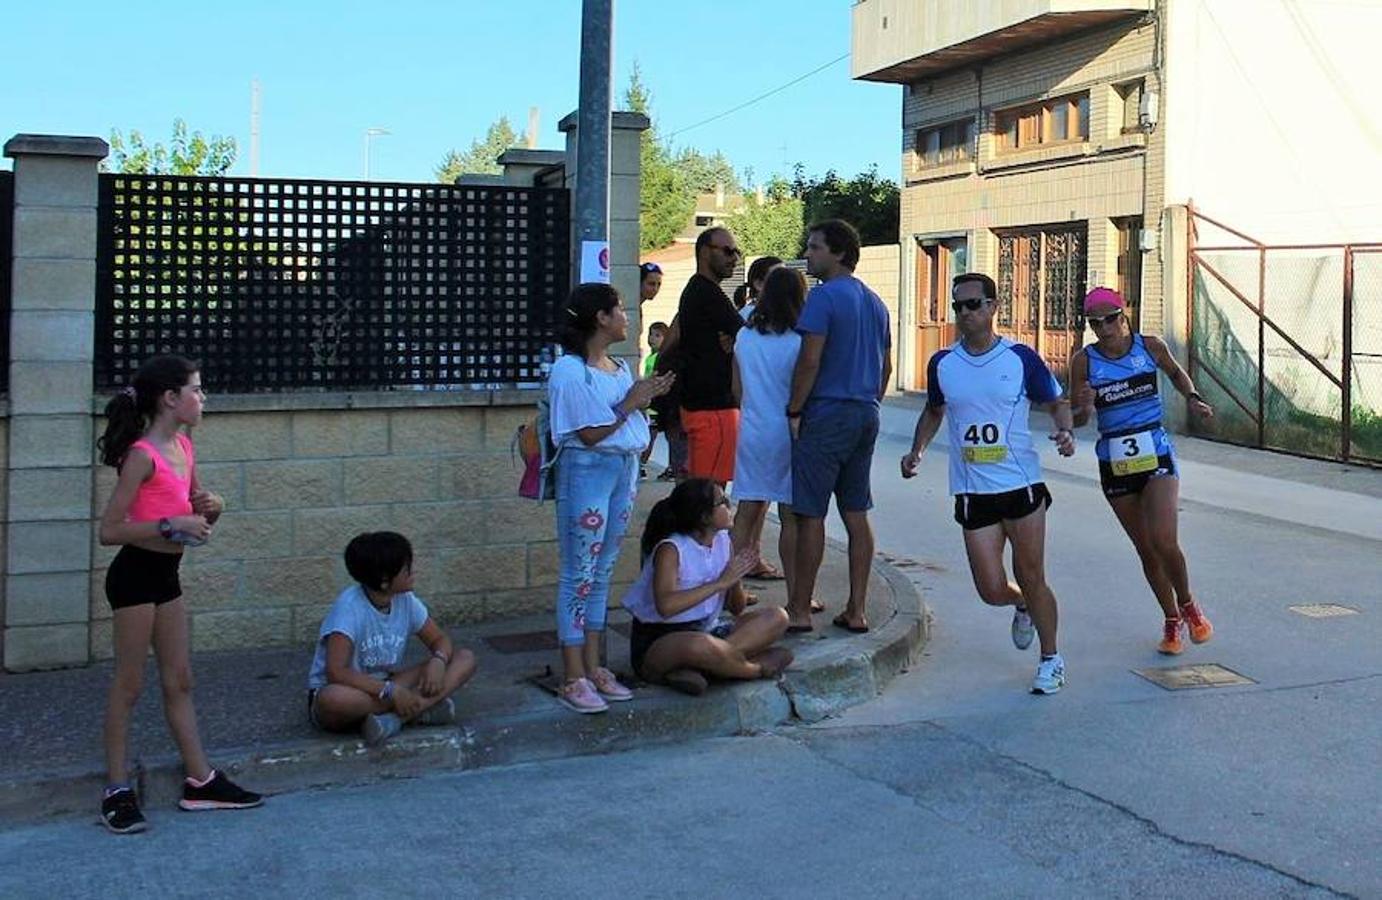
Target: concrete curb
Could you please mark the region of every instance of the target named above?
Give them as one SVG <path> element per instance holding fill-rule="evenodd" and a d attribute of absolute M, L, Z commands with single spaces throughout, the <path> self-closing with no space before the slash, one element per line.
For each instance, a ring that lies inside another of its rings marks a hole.
<path fill-rule="evenodd" d="M 269 794 L 422 775 L 444 769 L 463 770 L 625 750 L 710 737 L 757 733 L 795 722 L 815 722 L 877 696 L 891 680 L 916 661 L 929 635 L 929 615 L 917 587 L 893 566 L 878 558 L 873 567 L 891 589 L 896 610 L 889 620 L 865 635 L 799 647 L 798 659 L 779 681 L 717 686 L 700 698 L 686 698 L 660 689 L 641 694 L 632 710 L 615 703 L 608 714 L 576 717 L 555 707 L 448 728 L 408 729 L 382 747 L 370 750 L 358 739 L 296 741 L 267 747 L 214 750 L 215 762 L 231 776 Z M 51 772 L 25 779 L 0 782 L 0 827 L 71 814 L 90 814 L 104 782 L 104 772 L 91 768 Z M 173 805 L 180 798 L 182 771 L 178 757 L 137 760 L 133 769 L 142 803 L 156 807 Z"/>

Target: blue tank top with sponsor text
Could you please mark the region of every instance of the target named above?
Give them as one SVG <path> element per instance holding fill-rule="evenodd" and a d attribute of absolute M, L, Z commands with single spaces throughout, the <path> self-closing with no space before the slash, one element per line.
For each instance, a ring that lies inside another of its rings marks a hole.
<path fill-rule="evenodd" d="M 1126 439 L 1145 434 L 1149 440 L 1141 442 L 1148 445 L 1137 449 L 1140 455 L 1152 451 L 1156 457 L 1173 453 L 1169 437 L 1161 425 L 1162 409 L 1158 386 L 1158 366 L 1148 351 L 1141 335 L 1134 333 L 1129 351 L 1115 359 L 1103 355 L 1093 343 L 1083 348 L 1088 362 L 1088 379 L 1095 396 L 1095 408 L 1100 438 L 1096 447 L 1096 454 L 1100 460 L 1109 461 L 1111 446 L 1120 451 L 1113 456 L 1132 451 L 1136 445 L 1131 443 L 1125 448 Z"/>

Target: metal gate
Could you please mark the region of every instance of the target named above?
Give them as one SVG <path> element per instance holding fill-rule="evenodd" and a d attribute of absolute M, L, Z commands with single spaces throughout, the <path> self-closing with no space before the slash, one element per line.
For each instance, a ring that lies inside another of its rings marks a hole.
<path fill-rule="evenodd" d="M 1382 465 L 1382 243 L 1267 245 L 1190 208 L 1188 290 L 1192 303 L 1189 347 L 1190 375 L 1217 411 L 1214 420 L 1190 420 L 1191 431 L 1204 437 L 1307 456 Z M 1201 223 L 1227 236 L 1224 243 L 1200 244 Z"/>

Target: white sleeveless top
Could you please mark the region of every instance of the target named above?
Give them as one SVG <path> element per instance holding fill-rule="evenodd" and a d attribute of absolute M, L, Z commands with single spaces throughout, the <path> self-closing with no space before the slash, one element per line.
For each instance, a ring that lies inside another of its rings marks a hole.
<path fill-rule="evenodd" d="M 729 531 L 718 531 L 708 548 L 687 534 L 675 534 L 660 542 L 644 564 L 638 579 L 622 599 L 622 606 L 643 623 L 679 623 L 703 621 L 705 630 L 710 629 L 724 605 L 725 597 L 723 590 L 714 594 L 692 607 L 669 618 L 664 618 L 658 613 L 653 591 L 654 561 L 658 549 L 664 544 L 671 543 L 676 547 L 678 554 L 678 566 L 677 589 L 682 590 L 699 586 L 715 580 L 724 569 L 731 556 L 732 546 Z"/>

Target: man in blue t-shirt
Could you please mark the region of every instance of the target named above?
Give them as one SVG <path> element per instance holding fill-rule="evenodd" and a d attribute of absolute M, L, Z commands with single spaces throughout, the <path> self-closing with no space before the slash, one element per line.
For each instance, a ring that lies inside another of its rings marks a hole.
<path fill-rule="evenodd" d="M 788 604 L 789 632 L 812 631 L 811 602 L 824 549 L 824 519 L 832 493 L 848 533 L 850 588 L 846 609 L 833 620 L 836 626 L 856 633 L 867 632 L 866 595 L 874 541 L 867 514 L 871 506 L 870 468 L 879 426 L 879 404 L 892 374 L 889 316 L 879 296 L 852 274 L 860 255 L 860 239 L 854 228 L 842 220 L 830 220 L 811 226 L 805 251 L 808 271 L 823 282 L 810 292 L 796 327 L 803 337 L 786 412 L 792 432 L 792 511 L 798 518 L 796 559 Z"/>
<path fill-rule="evenodd" d="M 920 458 L 944 420 L 948 420 L 950 493 L 955 496 L 955 519 L 962 527 L 971 572 L 982 599 L 990 605 L 1015 607 L 1010 636 L 1020 651 L 1030 646 L 1034 632 L 1039 636 L 1041 657 L 1031 692 L 1046 695 L 1058 692 L 1065 682 L 1064 662 L 1057 649 L 1057 602 L 1044 577 L 1045 514 L 1052 499 L 1041 477 L 1040 461 L 1028 424 L 1032 404 L 1051 412 L 1057 428 L 1050 436 L 1063 456 L 1074 455 L 1071 408 L 1051 372 L 1033 349 L 996 335 L 992 325 L 998 298 L 995 283 L 987 275 L 971 273 L 955 277 L 951 295 L 961 340 L 933 355 L 927 367 L 927 406 L 918 421 L 911 451 L 900 460 L 903 478 L 914 477 Z M 1017 585 L 1010 584 L 1004 564 L 1004 547 L 1011 540 Z"/>

